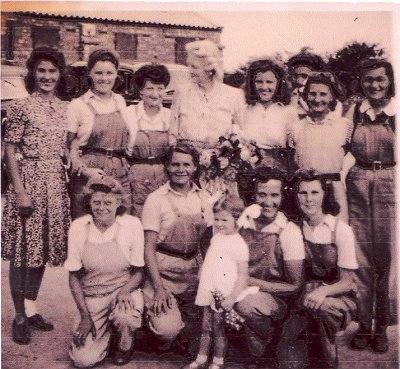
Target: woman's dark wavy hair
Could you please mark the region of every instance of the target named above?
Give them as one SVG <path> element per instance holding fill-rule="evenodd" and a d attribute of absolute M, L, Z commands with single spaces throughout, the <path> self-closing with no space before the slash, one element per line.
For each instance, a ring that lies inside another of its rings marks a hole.
<path fill-rule="evenodd" d="M 120 186 L 113 187 L 107 183 L 103 183 L 102 184 L 100 180 L 99 183 L 95 183 L 86 186 L 83 200 L 85 213 L 90 214 L 92 213 L 90 203 L 92 196 L 95 192 L 102 192 L 107 194 L 111 193 L 117 196 L 122 196 L 123 194 L 121 190 Z M 127 210 L 125 205 L 121 203 L 116 212 L 116 216 L 125 214 Z"/>
<path fill-rule="evenodd" d="M 326 85 L 330 88 L 332 95 L 334 99 L 329 107 L 332 112 L 337 104 L 337 100 L 342 100 L 346 97 L 346 92 L 345 88 L 337 79 L 332 73 L 326 73 L 322 72 L 320 73 L 311 74 L 307 81 L 302 94 L 304 99 L 307 103 L 307 96 L 309 92 L 311 84 L 322 84 Z"/>
<path fill-rule="evenodd" d="M 165 87 L 169 84 L 170 80 L 170 74 L 167 68 L 163 65 L 147 64 L 138 69 L 135 73 L 134 80 L 136 86 L 139 90 L 143 89 L 147 80 L 155 84 L 161 84 L 165 86 Z"/>
<path fill-rule="evenodd" d="M 42 61 L 48 61 L 52 63 L 60 72 L 60 77 L 57 83 L 55 91 L 56 95 L 60 98 L 68 98 L 68 84 L 69 84 L 64 55 L 60 52 L 52 48 L 48 47 L 40 47 L 33 50 L 29 58 L 26 63 L 26 65 L 28 72 L 25 78 L 25 86 L 28 92 L 31 94 L 36 91 L 36 85 L 35 72 L 38 64 Z"/>
<path fill-rule="evenodd" d="M 365 96 L 361 84 L 362 79 L 365 73 L 369 71 L 383 67 L 390 82 L 390 85 L 388 89 L 388 93 L 387 97 L 391 97 L 395 96 L 395 90 L 394 75 L 393 68 L 390 62 L 382 59 L 369 58 L 365 58 L 359 62 L 358 66 L 359 74 L 359 81 L 360 85 L 359 89 L 361 93 Z"/>
<path fill-rule="evenodd" d="M 294 189 L 296 194 L 298 194 L 299 190 L 300 183 L 305 182 L 319 181 L 324 192 L 324 195 L 322 205 L 322 212 L 325 214 L 330 214 L 334 216 L 338 215 L 340 211 L 340 207 L 336 200 L 335 200 L 332 182 L 326 179 L 323 174 L 321 174 L 312 169 L 310 170 L 301 170 L 297 171 L 295 176 L 296 180 Z M 297 196 L 296 197 L 297 206 L 299 212 L 303 214 L 299 204 Z"/>
<path fill-rule="evenodd" d="M 247 72 L 246 78 L 245 89 L 245 95 L 247 104 L 251 105 L 255 105 L 259 101 L 259 97 L 255 89 L 255 78 L 257 73 L 264 73 L 270 71 L 274 74 L 278 81 L 277 87 L 274 95 L 272 99 L 275 102 L 281 102 L 285 104 L 289 103 L 289 94 L 286 92 L 288 91 L 285 80 L 285 70 L 267 58 L 262 60 L 258 60 L 251 63 Z"/>

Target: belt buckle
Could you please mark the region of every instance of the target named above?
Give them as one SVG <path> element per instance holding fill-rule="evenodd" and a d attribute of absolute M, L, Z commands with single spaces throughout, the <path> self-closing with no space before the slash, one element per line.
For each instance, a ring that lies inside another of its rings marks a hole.
<path fill-rule="evenodd" d="M 382 169 L 382 162 L 380 161 L 373 161 L 373 171 L 380 170 Z"/>
<path fill-rule="evenodd" d="M 150 156 L 146 159 L 151 160 L 153 160 L 157 158 L 154 156 Z"/>
<path fill-rule="evenodd" d="M 106 157 L 108 158 L 112 158 L 113 156 L 113 154 L 114 150 L 109 148 L 107 148 L 106 151 Z"/>

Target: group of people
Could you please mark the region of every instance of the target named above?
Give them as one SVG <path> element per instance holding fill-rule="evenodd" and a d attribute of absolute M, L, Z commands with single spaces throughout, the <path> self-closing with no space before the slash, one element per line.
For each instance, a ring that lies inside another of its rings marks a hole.
<path fill-rule="evenodd" d="M 80 315 L 73 329 L 70 357 L 77 367 L 92 367 L 109 355 L 111 338 L 116 336 L 116 346 L 112 352 L 116 366 L 128 363 L 134 348 L 136 331 L 144 325 L 156 338 L 155 350 L 167 351 L 178 345 L 194 358 L 184 369 L 222 369 L 227 343 L 225 332 L 226 315 L 233 310 L 241 317 L 251 357 L 262 358 L 273 337 L 278 336 L 277 359 L 281 366 L 288 361 L 299 333 L 318 329 L 328 365 L 336 366 L 335 334 L 355 319 L 361 327 L 350 341 L 350 348 L 381 353 L 388 351 L 387 327 L 395 294 L 388 284 L 396 279 L 394 154 L 395 128 L 394 79 L 391 63 L 378 59 L 361 60 L 359 67 L 360 100 L 345 108 L 343 87 L 318 55 L 302 53 L 287 60 L 288 72 L 271 60 L 257 60 L 250 64 L 243 91 L 223 84 L 222 49 L 207 39 L 186 44 L 191 79 L 176 90 L 171 110 L 162 107 L 162 97 L 171 77 L 165 65 L 145 64 L 134 75 L 141 98 L 140 104 L 127 106 L 122 96 L 113 92 L 119 65 L 118 55 L 112 50 L 95 50 L 88 59 L 89 90 L 69 103 L 62 100 L 67 69 L 62 53 L 48 48 L 34 49 L 27 63 L 26 87 L 31 96 L 14 102 L 8 112 L 4 141 L 6 163 L 11 180 L 3 210 L 2 229 L 2 256 L 10 261 L 10 288 L 16 312 L 12 328 L 14 342 L 29 345 L 31 329 L 51 330 L 55 327 L 37 311 L 36 302 L 46 264 L 63 265 L 69 272 L 70 287 Z M 212 193 L 211 179 L 201 177 L 200 154 L 219 145 L 220 138 L 233 136 L 255 148 L 258 156 L 248 188 Z M 209 358 L 213 341 L 213 359 Z"/>

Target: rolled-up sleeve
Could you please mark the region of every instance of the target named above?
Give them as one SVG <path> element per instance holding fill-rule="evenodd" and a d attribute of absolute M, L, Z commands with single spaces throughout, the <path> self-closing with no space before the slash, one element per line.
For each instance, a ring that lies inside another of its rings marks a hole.
<path fill-rule="evenodd" d="M 130 264 L 133 266 L 142 267 L 145 265 L 144 260 L 144 233 L 142 225 L 138 219 L 134 218 L 132 222 L 132 231 L 131 229 L 133 235 L 132 246 L 130 254 Z"/>
<path fill-rule="evenodd" d="M 281 246 L 283 253 L 283 259 L 288 261 L 291 260 L 301 260 L 305 259 L 305 250 L 303 238 L 300 228 L 290 221 L 282 231 L 280 235 L 280 240 Z"/>
<path fill-rule="evenodd" d="M 344 222 L 340 221 L 337 227 L 336 236 L 336 243 L 338 250 L 338 261 L 337 263 L 340 268 L 349 269 L 353 270 L 358 269 L 358 264 L 356 256 L 355 245 L 356 240 L 353 231 L 351 227 Z"/>
<path fill-rule="evenodd" d="M 156 196 L 154 194 L 150 194 L 147 198 L 144 205 L 143 210 L 142 217 L 143 229 L 146 231 L 154 231 L 158 233 L 160 232 L 161 224 L 161 206 L 160 199 Z"/>
<path fill-rule="evenodd" d="M 81 269 L 83 265 L 81 256 L 82 242 L 82 238 L 85 234 L 85 230 L 81 223 L 81 219 L 78 219 L 72 223 L 69 230 L 68 235 L 68 253 L 67 258 L 64 264 L 64 268 L 70 271 L 77 271 Z"/>

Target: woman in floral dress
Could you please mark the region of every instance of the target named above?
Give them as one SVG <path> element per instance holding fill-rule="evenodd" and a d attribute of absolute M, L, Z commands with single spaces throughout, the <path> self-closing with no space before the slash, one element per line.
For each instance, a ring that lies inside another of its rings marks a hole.
<path fill-rule="evenodd" d="M 16 312 L 16 316 L 13 322 L 13 340 L 19 344 L 28 344 L 30 340 L 29 328 L 48 331 L 53 329 L 53 325 L 38 314 L 35 304 L 45 269 L 46 262 L 54 266 L 62 265 L 66 257 L 67 247 L 67 233 L 69 226 L 69 199 L 66 186 L 62 155 L 62 151 L 65 144 L 67 130 L 66 121 L 66 103 L 59 99 L 59 92 L 65 89 L 63 73 L 65 66 L 64 55 L 49 48 L 34 49 L 27 62 L 28 74 L 26 78 L 26 88 L 31 95 L 14 103 L 10 107 L 5 136 L 6 161 L 11 179 L 11 185 L 7 191 L 2 222 L 2 257 L 10 260 L 10 288 Z"/>

